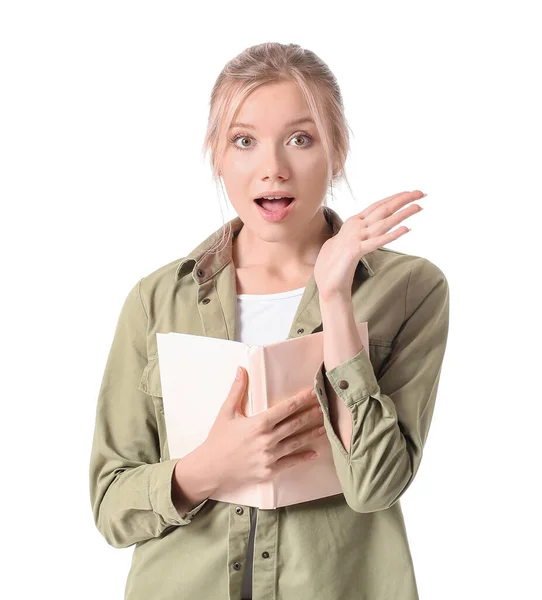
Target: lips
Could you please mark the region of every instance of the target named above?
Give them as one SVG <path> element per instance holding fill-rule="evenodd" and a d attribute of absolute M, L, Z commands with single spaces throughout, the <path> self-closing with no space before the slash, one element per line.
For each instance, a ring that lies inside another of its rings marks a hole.
<path fill-rule="evenodd" d="M 265 201 L 265 205 L 260 204 L 256 198 L 255 203 L 257 204 L 259 212 L 264 219 L 271 222 L 276 222 L 281 221 L 286 218 L 291 211 L 295 203 L 295 198 L 291 198 L 286 205 L 285 200 L 269 201 Z M 271 210 L 267 209 L 271 207 Z"/>

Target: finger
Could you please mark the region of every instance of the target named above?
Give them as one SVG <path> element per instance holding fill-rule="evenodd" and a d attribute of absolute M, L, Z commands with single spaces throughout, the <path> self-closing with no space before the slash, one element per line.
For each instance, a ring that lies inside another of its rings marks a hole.
<path fill-rule="evenodd" d="M 226 399 L 221 408 L 221 412 L 231 418 L 235 416 L 244 416 L 241 405 L 246 393 L 246 389 L 248 378 L 246 371 L 243 367 L 239 367 L 239 380 L 236 376 L 231 386 L 230 391 Z"/>
<path fill-rule="evenodd" d="M 363 234 L 367 237 L 372 237 L 386 233 L 388 231 L 407 218 L 420 212 L 423 208 L 418 205 L 412 205 L 400 211 L 395 213 L 388 217 L 375 222 L 364 229 L 363 230 Z"/>
<path fill-rule="evenodd" d="M 393 202 L 387 204 L 374 211 L 367 218 L 362 221 L 366 228 L 371 226 L 371 225 L 379 222 L 386 218 L 395 214 L 399 208 L 413 201 L 413 198 L 404 198 L 400 199 L 397 199 Z M 423 208 L 416 204 L 407 207 L 407 210 L 420 210 Z"/>
<path fill-rule="evenodd" d="M 410 229 L 405 226 L 396 229 L 384 235 L 376 237 L 366 239 L 360 242 L 360 252 L 366 253 L 370 252 L 391 242 L 408 232 Z"/>
<path fill-rule="evenodd" d="M 419 193 L 418 196 L 409 196 L 398 198 L 376 209 L 363 220 L 364 227 L 368 227 L 396 213 L 398 209 L 415 200 L 419 200 Z M 418 205 L 411 205 L 418 209 L 422 208 Z"/>
<path fill-rule="evenodd" d="M 370 216 L 374 216 L 372 213 L 379 209 L 385 208 L 385 209 L 389 210 L 388 215 L 394 212 L 402 205 L 419 199 L 425 196 L 425 194 L 419 190 L 402 192 L 391 196 L 383 200 L 378 201 L 372 204 L 356 216 L 366 219 Z M 379 210 L 380 216 L 386 216 L 386 211 Z M 387 204 L 391 204 L 391 208 L 388 208 Z"/>
<path fill-rule="evenodd" d="M 318 457 L 318 452 L 311 450 L 294 454 L 290 454 L 285 456 L 281 458 L 275 463 L 274 470 L 275 473 L 294 467 L 300 464 Z"/>
<path fill-rule="evenodd" d="M 388 197 L 381 200 L 376 201 L 368 206 L 364 210 L 356 215 L 362 218 L 365 218 L 374 210 L 380 206 L 404 194 L 410 193 L 405 191 L 406 192 L 401 192 Z"/>
<path fill-rule="evenodd" d="M 258 416 L 263 420 L 266 431 L 271 431 L 276 425 L 287 417 L 295 413 L 303 407 L 307 407 L 314 404 L 315 400 L 315 396 L 312 395 L 313 390 L 312 388 L 301 392 L 292 397 L 278 403 L 259 415 Z"/>
<path fill-rule="evenodd" d="M 311 426 L 316 423 L 323 424 L 323 416 L 319 409 L 319 405 L 315 405 L 305 410 L 300 411 L 290 418 L 285 419 L 274 427 L 270 435 L 270 441 L 275 444 L 279 444 L 284 440 L 289 439 L 293 436 L 301 433 L 305 433 L 307 424 Z"/>
<path fill-rule="evenodd" d="M 289 437 L 284 440 L 277 445 L 276 455 L 280 457 L 293 453 L 294 451 L 319 438 L 326 433 L 325 426 L 320 423 L 315 427 L 311 428 L 311 429 Z"/>

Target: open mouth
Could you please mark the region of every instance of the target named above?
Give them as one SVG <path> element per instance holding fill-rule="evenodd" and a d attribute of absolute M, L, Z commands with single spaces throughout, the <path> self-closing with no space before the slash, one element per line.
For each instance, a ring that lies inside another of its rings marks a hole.
<path fill-rule="evenodd" d="M 292 203 L 295 198 L 291 197 L 284 197 L 279 199 L 273 200 L 267 200 L 263 198 L 256 198 L 255 201 L 260 206 L 265 209 L 271 211 L 278 211 L 282 210 Z"/>
<path fill-rule="evenodd" d="M 258 204 L 258 212 L 266 221 L 274 223 L 279 222 L 286 218 L 293 210 L 294 197 L 283 197 L 275 200 L 271 200 L 263 198 L 257 198 L 253 201 Z"/>

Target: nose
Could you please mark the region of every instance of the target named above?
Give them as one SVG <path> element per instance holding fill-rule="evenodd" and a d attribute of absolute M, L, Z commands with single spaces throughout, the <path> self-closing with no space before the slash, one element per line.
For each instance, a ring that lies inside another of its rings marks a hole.
<path fill-rule="evenodd" d="M 262 158 L 263 170 L 265 175 L 264 179 L 287 179 L 289 176 L 289 170 L 286 158 L 281 150 L 277 150 L 276 148 L 272 148 L 265 153 L 265 154 Z"/>

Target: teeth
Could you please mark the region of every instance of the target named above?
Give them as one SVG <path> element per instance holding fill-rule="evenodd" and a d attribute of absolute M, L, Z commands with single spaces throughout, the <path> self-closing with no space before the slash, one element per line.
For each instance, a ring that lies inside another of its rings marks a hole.
<path fill-rule="evenodd" d="M 262 197 L 265 199 L 272 200 L 285 198 L 287 197 Z"/>

